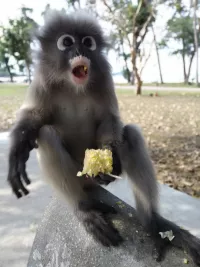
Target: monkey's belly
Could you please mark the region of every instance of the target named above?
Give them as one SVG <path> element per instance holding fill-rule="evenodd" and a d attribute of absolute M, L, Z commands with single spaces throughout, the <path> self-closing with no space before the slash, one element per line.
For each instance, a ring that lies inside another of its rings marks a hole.
<path fill-rule="evenodd" d="M 86 149 L 95 148 L 97 147 L 96 140 L 96 136 L 95 129 L 94 125 L 89 124 L 85 123 L 79 123 L 79 125 L 75 123 L 75 124 L 69 126 L 71 127 L 67 127 L 67 125 L 63 126 L 59 125 L 55 126 L 56 129 L 62 141 L 63 145 L 70 155 L 77 161 L 81 163 L 82 163 L 85 155 L 85 151 Z"/>

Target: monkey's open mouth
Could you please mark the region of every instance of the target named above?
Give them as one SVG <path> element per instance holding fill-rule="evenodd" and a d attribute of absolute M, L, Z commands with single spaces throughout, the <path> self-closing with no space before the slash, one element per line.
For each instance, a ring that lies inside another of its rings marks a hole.
<path fill-rule="evenodd" d="M 75 84 L 79 84 L 82 85 L 86 83 L 89 77 L 90 64 L 90 60 L 86 57 L 80 55 L 75 57 L 70 60 L 71 68 L 72 79 Z"/>
<path fill-rule="evenodd" d="M 81 79 L 85 79 L 87 77 L 88 73 L 88 67 L 83 65 L 78 65 L 80 66 L 76 66 L 72 71 L 73 74 L 76 78 Z"/>

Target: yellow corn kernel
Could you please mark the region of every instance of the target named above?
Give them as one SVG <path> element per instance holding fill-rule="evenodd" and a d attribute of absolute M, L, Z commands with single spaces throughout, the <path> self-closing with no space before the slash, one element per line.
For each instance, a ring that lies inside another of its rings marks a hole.
<path fill-rule="evenodd" d="M 94 150 L 96 149 L 87 149 L 85 152 L 84 164 L 83 171 L 77 173 L 77 176 L 81 176 L 85 174 L 87 174 L 90 176 L 96 176 L 100 173 L 104 173 L 107 174 L 111 173 L 113 169 L 112 164 L 113 166 L 112 151 L 105 149 L 104 150 L 100 149 Z"/>

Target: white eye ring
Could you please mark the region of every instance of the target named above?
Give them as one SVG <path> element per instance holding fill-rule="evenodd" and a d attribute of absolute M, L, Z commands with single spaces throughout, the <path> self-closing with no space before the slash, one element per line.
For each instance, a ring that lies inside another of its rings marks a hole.
<path fill-rule="evenodd" d="M 59 50 L 63 51 L 68 47 L 72 46 L 75 42 L 75 40 L 73 36 L 66 34 L 61 36 L 60 36 L 57 42 L 57 46 Z M 69 38 L 69 41 L 70 39 L 72 43 L 73 44 L 69 45 L 64 44 L 64 42 L 65 38 Z"/>
<path fill-rule="evenodd" d="M 97 46 L 96 47 L 96 42 L 94 38 L 91 36 L 86 36 L 82 39 L 82 43 L 89 49 L 93 51 L 95 50 Z M 91 46 L 89 46 L 83 43 L 87 40 L 85 39 L 90 39 L 91 43 Z"/>

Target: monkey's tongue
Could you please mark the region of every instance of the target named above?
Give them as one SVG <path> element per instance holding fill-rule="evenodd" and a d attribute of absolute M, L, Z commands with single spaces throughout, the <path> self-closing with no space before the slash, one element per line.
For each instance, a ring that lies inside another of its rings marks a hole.
<path fill-rule="evenodd" d="M 78 66 L 74 68 L 73 71 L 73 75 L 77 78 L 82 79 L 86 78 L 87 74 L 87 68 L 84 66 Z"/>

